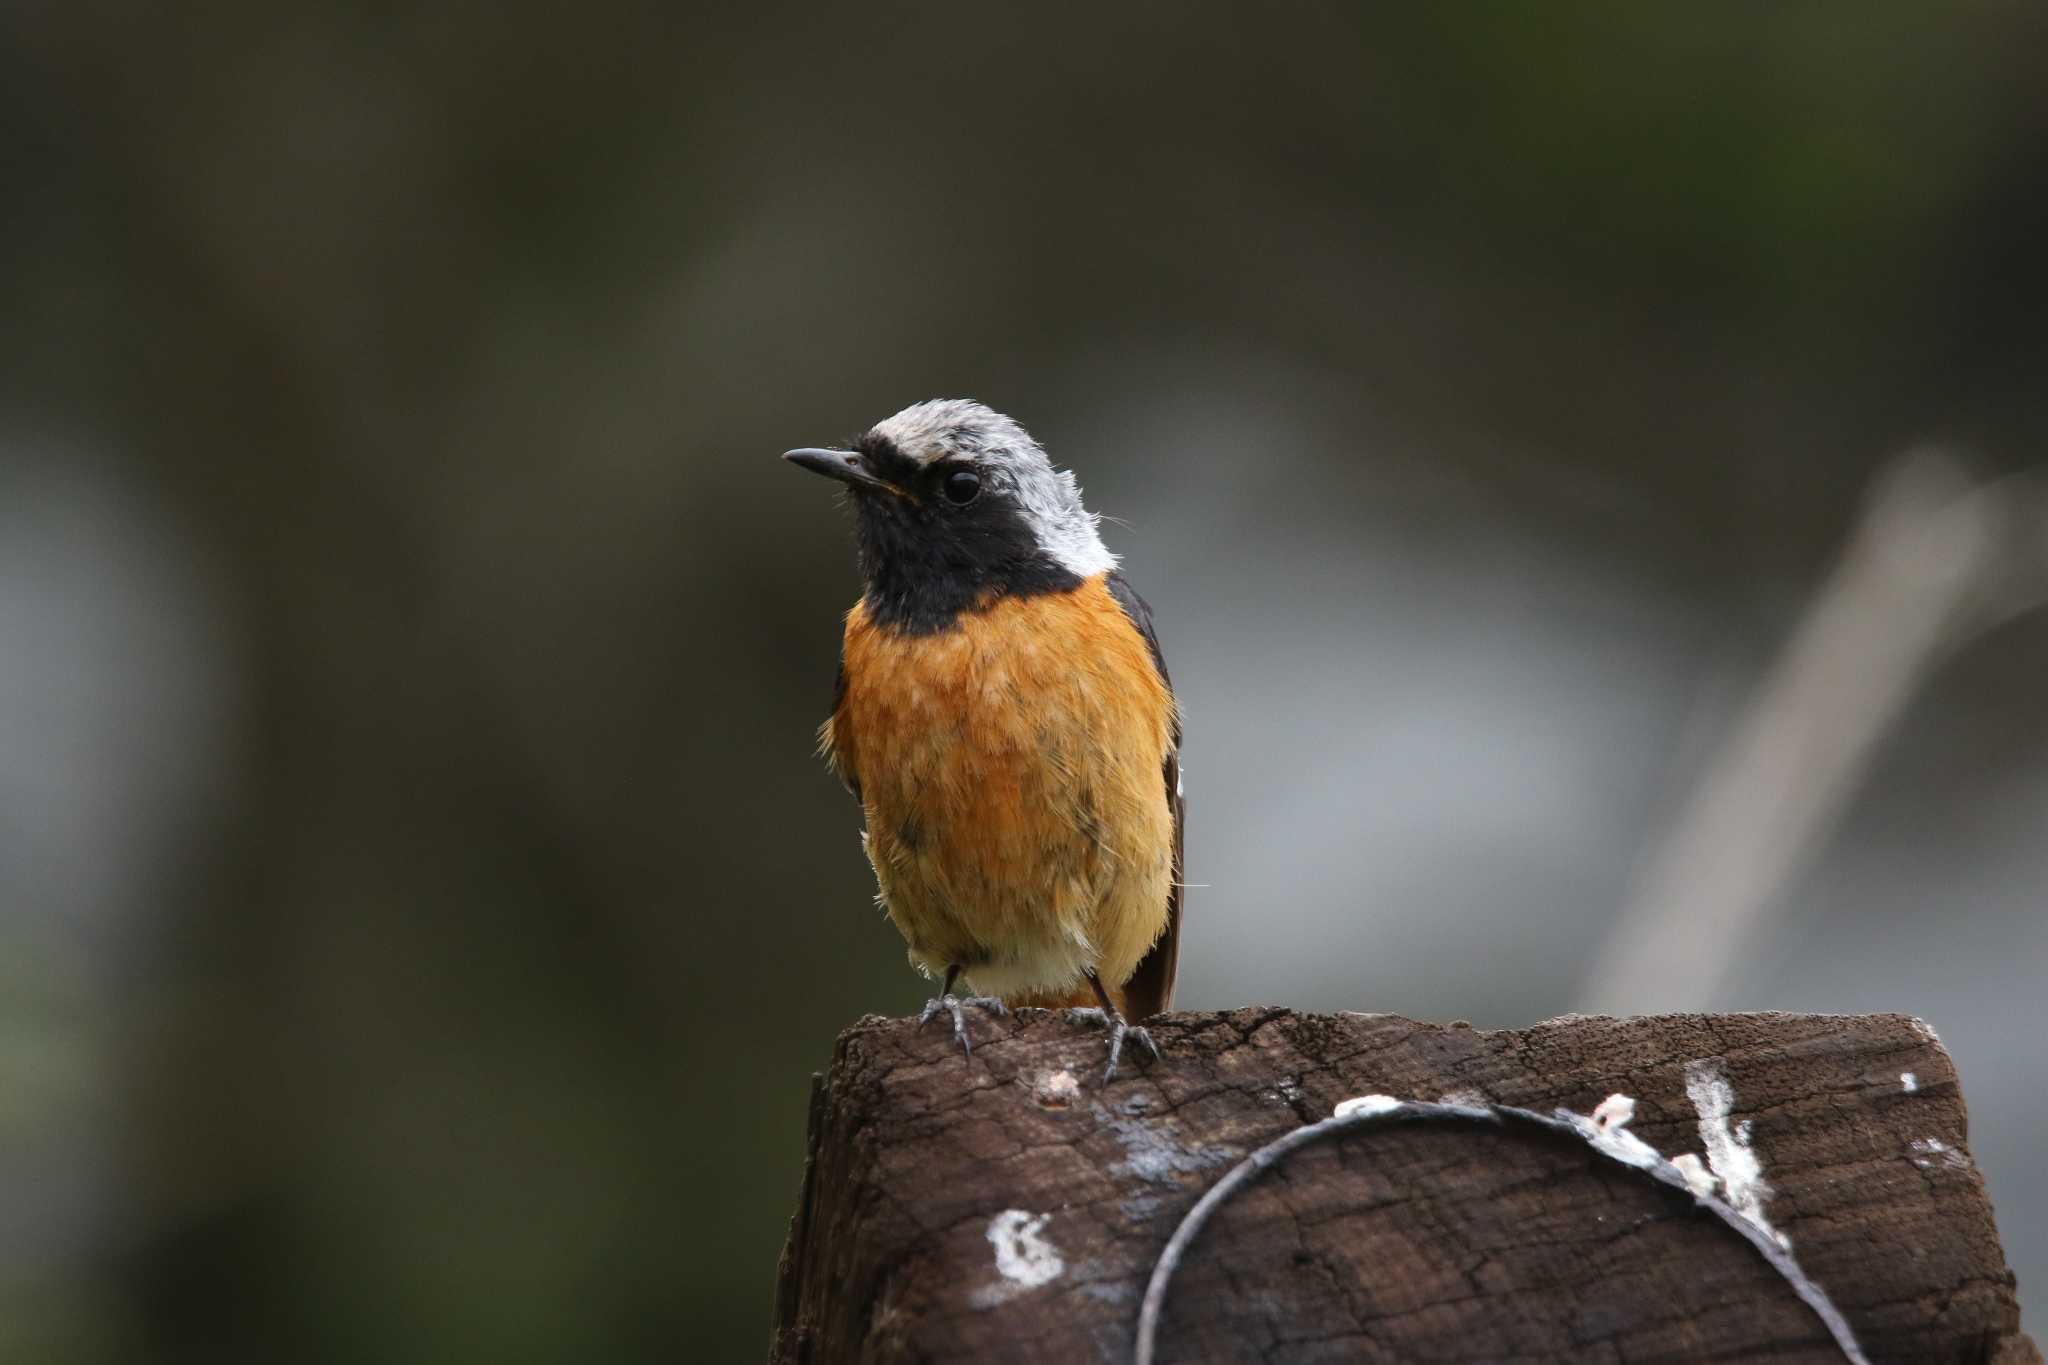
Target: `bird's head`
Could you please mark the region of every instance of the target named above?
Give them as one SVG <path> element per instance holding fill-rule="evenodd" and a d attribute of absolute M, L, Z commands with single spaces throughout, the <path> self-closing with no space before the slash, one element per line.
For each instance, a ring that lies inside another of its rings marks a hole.
<path fill-rule="evenodd" d="M 1071 473 L 1054 468 L 1038 444 L 1013 420 L 977 402 L 933 399 L 907 408 L 873 427 L 847 450 L 807 448 L 788 451 L 784 459 L 847 485 L 856 514 L 861 566 L 867 587 L 867 611 L 875 619 L 913 631 L 942 630 L 958 613 L 1001 596 L 1070 589 L 1117 564 L 1103 542 Z"/>

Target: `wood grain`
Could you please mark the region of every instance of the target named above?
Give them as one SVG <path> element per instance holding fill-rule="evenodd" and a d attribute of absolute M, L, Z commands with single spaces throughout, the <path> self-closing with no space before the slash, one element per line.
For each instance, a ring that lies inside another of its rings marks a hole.
<path fill-rule="evenodd" d="M 1389 1016 L 1252 1009 L 1153 1020 L 1166 1059 L 1100 1086 L 1101 1035 L 1043 1010 L 976 1022 L 978 1045 L 966 1061 L 941 1028 L 869 1017 L 840 1036 L 829 1075 L 815 1082 L 804 1187 L 782 1262 L 770 1359 L 777 1364 L 1127 1361 L 1139 1298 L 1157 1252 L 1201 1191 L 1244 1154 L 1353 1095 L 1468 1096 L 1532 1108 L 1589 1110 L 1617 1090 L 1638 1099 L 1634 1131 L 1669 1156 L 1704 1150 L 1685 1066 L 1706 1060 L 1725 1076 L 1774 1194 L 1765 1213 L 1845 1313 L 1874 1362 L 2040 1362 L 2026 1337 L 1982 1182 L 1967 1151 L 1965 1107 L 1949 1057 L 1925 1025 L 1904 1016 L 1757 1015 L 1563 1018 L 1522 1030 L 1487 1031 Z M 1409 1124 L 1361 1131 L 1299 1153 L 1222 1210 L 1187 1257 L 1168 1302 L 1159 1358 L 1176 1362 L 1839 1361 L 1820 1324 L 1749 1246 L 1678 1194 L 1542 1133 Z"/>

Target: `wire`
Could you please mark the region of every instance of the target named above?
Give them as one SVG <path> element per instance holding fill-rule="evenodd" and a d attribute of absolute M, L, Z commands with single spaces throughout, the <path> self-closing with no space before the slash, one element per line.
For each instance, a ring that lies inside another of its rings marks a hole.
<path fill-rule="evenodd" d="M 1376 1096 L 1342 1105 L 1337 1116 L 1299 1127 L 1252 1153 L 1212 1186 L 1183 1218 L 1155 1263 L 1141 1306 L 1134 1350 L 1134 1365 L 1153 1365 L 1156 1339 L 1168 1287 L 1187 1250 L 1211 1216 L 1240 1188 L 1299 1148 L 1329 1137 L 1383 1121 L 1454 1121 L 1502 1127 L 1505 1120 L 1577 1137 L 1601 1155 L 1691 1195 L 1697 1203 L 1744 1237 L 1815 1312 L 1851 1365 L 1870 1365 L 1846 1320 L 1818 1284 L 1808 1277 L 1778 1238 L 1727 1202 L 1699 1188 L 1683 1169 L 1614 1124 L 1611 1128 L 1564 1108 L 1549 1115 L 1505 1105 L 1474 1106 L 1401 1100 Z"/>

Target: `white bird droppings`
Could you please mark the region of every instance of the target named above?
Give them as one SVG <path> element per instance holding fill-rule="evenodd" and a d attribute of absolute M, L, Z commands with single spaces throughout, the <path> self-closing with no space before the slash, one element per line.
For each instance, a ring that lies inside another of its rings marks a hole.
<path fill-rule="evenodd" d="M 1387 1114 L 1402 1108 L 1403 1101 L 1388 1095 L 1375 1093 L 1343 1100 L 1336 1105 L 1333 1111 L 1333 1117 L 1342 1119 L 1356 1115 L 1370 1116 Z"/>
<path fill-rule="evenodd" d="M 1592 1117 L 1594 1123 L 1603 1130 L 1625 1128 L 1635 1117 L 1636 1103 L 1633 1098 L 1624 1094 L 1616 1093 L 1609 1096 L 1593 1110 Z"/>
<path fill-rule="evenodd" d="M 1672 1159 L 1672 1164 L 1683 1176 L 1690 1191 L 1698 1198 L 1705 1198 L 1715 1194 L 1720 1186 L 1717 1178 L 1711 1174 L 1697 1154 L 1686 1153 Z"/>
<path fill-rule="evenodd" d="M 1660 1153 L 1626 1128 L 1635 1115 L 1636 1103 L 1632 1097 L 1617 1093 L 1609 1096 L 1596 1107 L 1588 1121 L 1572 1115 L 1572 1120 L 1592 1146 L 1616 1160 L 1639 1169 L 1652 1169 L 1661 1159 Z"/>
<path fill-rule="evenodd" d="M 1909 1071 L 1900 1073 L 1900 1082 L 1903 1092 L 1908 1094 L 1915 1093 L 1918 1088 L 1918 1081 L 1915 1073 Z"/>
<path fill-rule="evenodd" d="M 1081 1095 L 1080 1085 L 1072 1071 L 1064 1068 L 1041 1076 L 1033 1087 L 1034 1097 L 1043 1108 L 1066 1108 L 1078 1101 Z"/>
<path fill-rule="evenodd" d="M 1915 1155 L 1911 1158 L 1916 1166 L 1926 1169 L 1939 1165 L 1949 1169 L 1963 1170 L 1971 1167 L 1970 1159 L 1963 1153 L 1934 1138 L 1914 1139 L 1909 1145 Z"/>
<path fill-rule="evenodd" d="M 1788 1248 L 1790 1240 L 1769 1224 L 1762 1207 L 1773 1191 L 1763 1179 L 1762 1166 L 1751 1144 L 1751 1125 L 1748 1119 L 1732 1129 L 1728 1119 L 1734 1107 L 1733 1089 L 1717 1060 L 1690 1061 L 1685 1068 L 1687 1094 L 1698 1114 L 1698 1130 L 1706 1152 L 1708 1166 L 1721 1183 L 1728 1203 L 1754 1225 Z"/>
<path fill-rule="evenodd" d="M 1026 1210 L 1009 1209 L 995 1215 L 985 1233 L 994 1250 L 995 1267 L 1003 1282 L 976 1296 L 978 1301 L 994 1302 L 1018 1292 L 1043 1286 L 1059 1276 L 1066 1267 L 1056 1248 L 1041 1235 L 1052 1214 L 1032 1214 Z"/>

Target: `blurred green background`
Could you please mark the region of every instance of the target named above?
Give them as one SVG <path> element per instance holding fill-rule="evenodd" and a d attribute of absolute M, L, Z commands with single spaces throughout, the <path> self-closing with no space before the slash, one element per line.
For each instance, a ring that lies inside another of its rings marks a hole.
<path fill-rule="evenodd" d="M 0 1359 L 48 1362 L 747 1360 L 764 1352 L 775 1257 L 798 1186 L 808 1080 L 848 1021 L 923 1000 L 858 852 L 856 811 L 811 753 L 856 575 L 841 514 L 777 453 L 845 438 L 917 398 L 972 395 L 1017 416 L 1081 477 L 1158 621 L 1186 710 L 1191 895 L 1180 1003 L 1194 1009 L 1268 1002 L 1521 1024 L 1570 1007 L 1640 860 L 1834 560 L 1874 474 L 1911 440 L 1952 441 L 1987 475 L 2037 462 L 2048 427 L 2048 12 L 2037 6 L 963 6 L 115 5 L 16 3 L 0 21 L 0 347 Z M 2048 885 L 2048 626 L 2037 612 L 1971 641 L 1928 680 L 1720 1006 L 1921 1012 L 1955 1050 L 2024 1301 L 2048 1278 L 2048 1179 L 2039 1171 Z"/>

